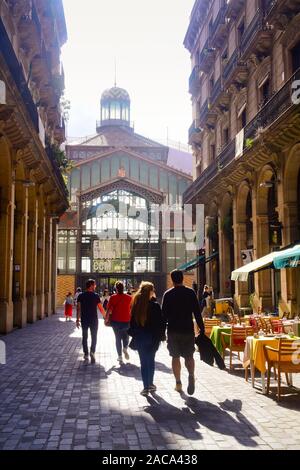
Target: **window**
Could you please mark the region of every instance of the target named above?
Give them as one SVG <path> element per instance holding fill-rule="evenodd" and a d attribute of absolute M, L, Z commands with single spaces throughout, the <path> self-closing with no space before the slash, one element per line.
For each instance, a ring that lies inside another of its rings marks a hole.
<path fill-rule="evenodd" d="M 245 19 L 243 19 L 240 23 L 237 29 L 238 33 L 238 45 L 241 45 L 243 36 L 245 31 Z"/>
<path fill-rule="evenodd" d="M 211 144 L 210 147 L 210 161 L 214 161 L 216 157 L 216 148 L 215 144 Z"/>
<path fill-rule="evenodd" d="M 240 130 L 246 127 L 247 121 L 247 112 L 246 105 L 244 105 L 244 106 L 240 111 L 238 115 L 239 121 L 239 130 Z"/>
<path fill-rule="evenodd" d="M 229 141 L 229 128 L 227 127 L 228 128 L 224 128 L 223 131 L 223 144 L 224 146 L 228 145 Z"/>
<path fill-rule="evenodd" d="M 292 74 L 296 72 L 300 67 L 300 42 L 298 42 L 295 47 L 291 50 L 292 60 Z"/>
<path fill-rule="evenodd" d="M 76 270 L 76 231 L 70 230 L 64 231 L 59 231 L 58 236 L 58 269 L 65 272 L 74 273 Z"/>
<path fill-rule="evenodd" d="M 213 74 L 210 78 L 209 83 L 209 96 L 213 95 L 212 94 L 215 82 L 214 81 L 214 76 Z"/>

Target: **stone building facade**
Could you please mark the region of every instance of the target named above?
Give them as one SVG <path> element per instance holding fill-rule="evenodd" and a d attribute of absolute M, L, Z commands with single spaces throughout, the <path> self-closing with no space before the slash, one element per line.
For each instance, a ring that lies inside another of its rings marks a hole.
<path fill-rule="evenodd" d="M 22 327 L 53 313 L 55 309 L 56 269 L 56 243 L 58 218 L 68 207 L 67 190 L 55 159 L 55 151 L 64 140 L 64 125 L 61 114 L 60 98 L 64 87 L 64 79 L 60 59 L 60 50 L 67 36 L 62 0 L 47 1 L 43 0 L 5 0 L 0 2 L 0 158 L 1 162 L 0 179 L 0 333 L 8 333 L 15 327 Z"/>
<path fill-rule="evenodd" d="M 275 250 L 292 245 L 300 239 L 300 107 L 299 102 L 300 56 L 300 0 L 196 0 L 184 44 L 191 54 L 192 68 L 189 84 L 193 107 L 193 123 L 189 131 L 189 140 L 193 146 L 196 164 L 196 179 L 184 195 L 185 202 L 204 203 L 206 210 L 206 254 L 215 253 L 214 262 L 207 263 L 205 272 L 200 273 L 202 280 L 214 286 L 220 297 L 234 296 L 237 306 L 248 307 L 250 295 L 257 307 L 294 313 L 300 309 L 300 269 L 265 270 L 254 274 L 247 283 L 231 281 L 231 272 L 253 257 L 257 259 Z"/>

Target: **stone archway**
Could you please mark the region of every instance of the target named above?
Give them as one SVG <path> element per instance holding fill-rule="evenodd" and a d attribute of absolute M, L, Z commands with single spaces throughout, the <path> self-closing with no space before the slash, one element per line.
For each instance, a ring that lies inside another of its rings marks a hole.
<path fill-rule="evenodd" d="M 241 267 L 245 262 L 242 253 L 246 253 L 245 250 L 252 250 L 252 256 L 253 254 L 253 230 L 252 207 L 252 191 L 248 181 L 244 180 L 240 185 L 235 196 L 234 205 L 234 235 L 235 257 L 235 268 Z M 235 282 L 235 298 L 238 305 L 248 307 L 249 303 L 249 296 L 254 290 L 254 286 L 253 275 L 247 283 L 243 282 Z M 249 256 L 246 262 L 251 262 L 251 256 Z"/>
<path fill-rule="evenodd" d="M 296 144 L 290 151 L 287 157 L 283 173 L 282 192 L 281 203 L 279 208 L 283 225 L 283 245 L 287 246 L 300 240 L 300 144 Z M 293 269 L 287 269 L 281 270 L 281 285 L 282 287 L 280 308 L 282 312 L 289 311 L 293 314 L 298 312 L 300 307 L 300 267 Z"/>
<path fill-rule="evenodd" d="M 278 211 L 278 182 L 275 168 L 271 165 L 267 163 L 261 170 L 258 175 L 257 181 L 256 200 L 256 214 L 254 222 L 254 234 L 256 241 L 256 259 L 264 256 L 280 246 L 280 241 L 277 235 L 273 237 L 271 229 L 273 225 L 275 234 L 275 224 L 279 224 Z M 255 291 L 259 295 L 261 307 L 266 309 L 273 310 L 278 304 L 280 293 L 280 289 L 278 275 L 270 269 L 268 269 L 255 274 Z M 276 228 L 276 233 L 279 233 Z"/>
<path fill-rule="evenodd" d="M 3 135 L 0 139 L 1 166 L 0 177 L 0 257 L 1 261 L 0 266 L 0 333 L 9 333 L 13 328 L 13 310 L 12 294 L 13 250 L 14 215 L 15 199 L 15 186 L 12 178 L 13 172 L 12 163 L 11 150 Z"/>

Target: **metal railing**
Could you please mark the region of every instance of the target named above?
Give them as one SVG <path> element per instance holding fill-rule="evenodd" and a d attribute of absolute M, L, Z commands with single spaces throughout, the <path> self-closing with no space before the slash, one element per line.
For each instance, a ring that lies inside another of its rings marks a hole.
<path fill-rule="evenodd" d="M 213 24 L 211 31 L 211 38 L 214 38 L 215 35 L 218 27 L 221 24 L 225 24 L 225 18 L 226 6 L 223 6 L 219 11 L 217 16 Z"/>
<path fill-rule="evenodd" d="M 241 55 L 243 55 L 251 45 L 257 33 L 263 29 L 263 14 L 262 12 L 259 8 L 255 15 L 250 24 L 246 29 L 245 33 L 242 37 L 240 48 Z"/>
<path fill-rule="evenodd" d="M 199 74 L 199 69 L 198 65 L 195 65 L 191 74 L 189 78 L 189 92 L 191 93 L 194 87 L 197 82 L 197 79 L 199 83 L 199 81 L 198 72 Z M 199 85 L 200 87 L 200 82 Z"/>
<path fill-rule="evenodd" d="M 238 61 L 238 50 L 237 48 L 228 60 L 227 64 L 224 66 L 223 71 L 223 79 L 226 80 L 228 79 L 234 69 L 237 65 Z"/>
<path fill-rule="evenodd" d="M 297 106 L 292 102 L 292 94 L 293 92 L 292 85 L 296 80 L 300 80 L 300 69 L 298 69 L 283 86 L 283 87 L 274 94 L 265 105 L 257 114 L 246 126 L 244 130 L 244 139 L 245 137 L 244 149 L 246 149 L 246 140 L 255 138 L 258 130 L 268 127 L 293 106 Z M 216 160 L 212 162 L 185 192 L 184 195 L 184 201 L 190 201 L 198 191 L 208 184 L 214 177 L 235 159 L 235 139 L 233 139 L 223 150 L 218 156 Z M 297 105 L 300 109 L 300 104 Z"/>
<path fill-rule="evenodd" d="M 221 83 L 221 76 L 214 85 L 211 93 L 210 100 L 211 105 L 213 105 L 220 94 L 222 90 Z"/>

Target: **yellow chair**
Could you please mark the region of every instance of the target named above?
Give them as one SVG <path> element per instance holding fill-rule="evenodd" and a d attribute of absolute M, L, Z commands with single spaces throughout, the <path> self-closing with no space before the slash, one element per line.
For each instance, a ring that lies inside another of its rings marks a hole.
<path fill-rule="evenodd" d="M 221 324 L 221 320 L 219 319 L 204 319 L 205 333 L 206 336 L 210 337 L 211 332 L 213 327 L 216 326 L 220 326 Z"/>
<path fill-rule="evenodd" d="M 271 369 L 274 368 L 276 374 L 277 370 L 277 398 L 280 402 L 281 394 L 281 374 L 282 372 L 286 374 L 287 384 L 290 385 L 289 383 L 288 374 L 293 373 L 300 373 L 300 341 L 294 340 L 292 339 L 280 338 L 278 348 L 274 348 L 264 344 L 264 351 L 268 366 L 267 375 L 267 394 L 269 394 L 270 385 Z"/>

